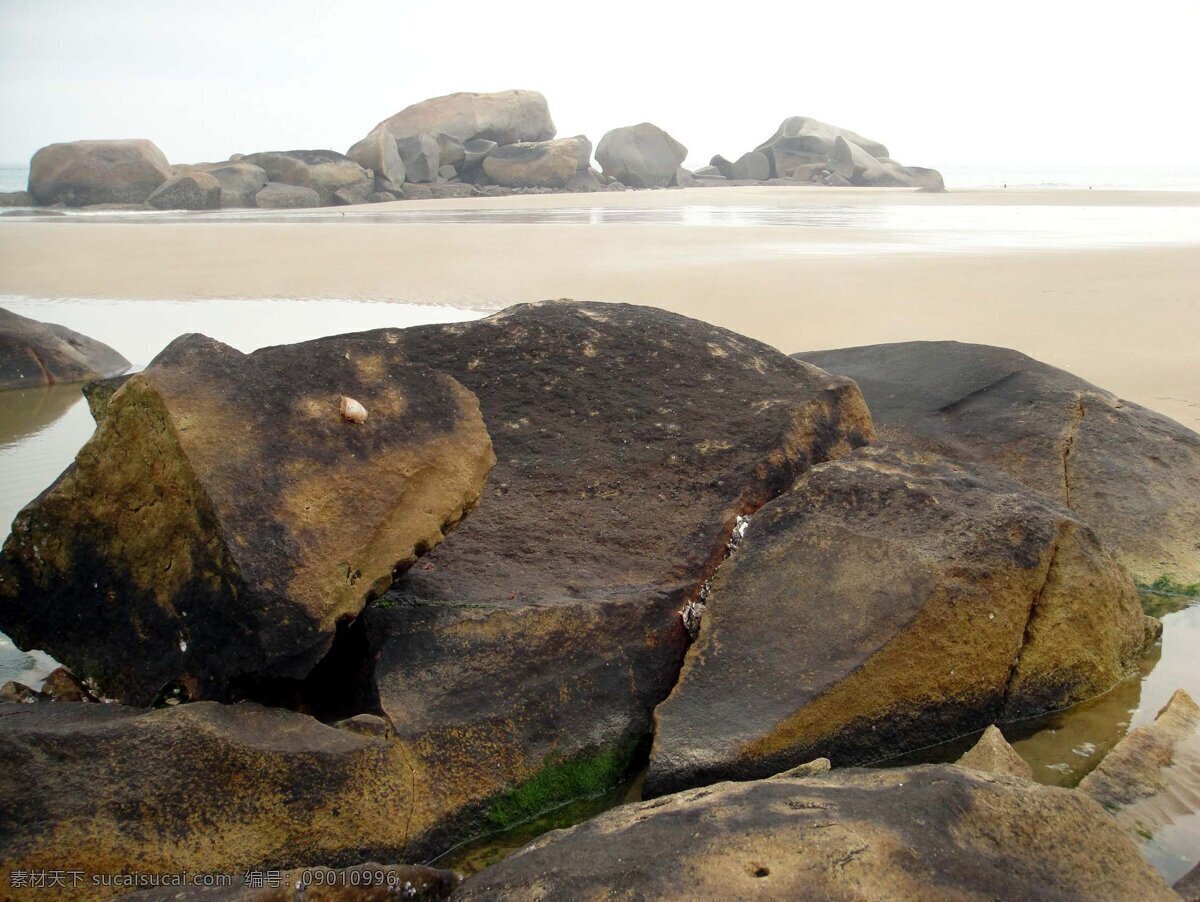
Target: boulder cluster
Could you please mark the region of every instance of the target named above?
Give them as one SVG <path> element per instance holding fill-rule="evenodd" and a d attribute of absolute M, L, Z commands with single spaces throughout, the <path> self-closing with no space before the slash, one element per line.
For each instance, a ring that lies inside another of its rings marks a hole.
<path fill-rule="evenodd" d="M 0 690 L 0 867 L 146 872 L 375 867 L 430 898 L 801 896 L 1174 897 L 1138 852 L 1138 825 L 1164 823 L 1163 794 L 1180 791 L 1169 761 L 1190 761 L 1200 719 L 1183 695 L 1154 727 L 1132 734 L 1080 791 L 1038 785 L 994 725 L 1060 709 L 1103 692 L 1133 673 L 1162 626 L 1143 612 L 1128 566 L 1181 565 L 1200 531 L 1195 484 L 1200 435 L 1011 351 L 941 344 L 789 355 L 724 329 L 645 306 L 558 301 L 516 306 L 476 322 L 373 331 L 242 353 L 199 335 L 177 338 L 141 373 L 88 387 L 97 430 L 74 464 L 19 514 L 0 557 L 0 627 L 21 646 L 44 648 L 66 665 L 39 689 L 9 683 Z M 609 788 L 645 767 L 645 800 L 543 838 L 469 880 L 417 867 L 465 840 Z M 1021 468 L 986 457 L 975 435 L 1002 434 L 1023 403 L 1028 442 L 1070 441 L 1071 495 L 1044 489 L 1064 457 L 1021 453 Z M 1084 503 L 1114 471 L 1138 475 L 1155 466 L 1180 492 L 1153 498 L 1156 528 L 1131 539 L 1151 500 L 1109 486 L 1103 524 Z M 986 729 L 961 764 L 871 770 L 874 762 Z M 456 138 L 545 137 L 535 118 L 463 117 Z M 1095 438 L 1048 415 L 1066 390 L 1118 420 Z M 896 383 L 880 391 L 867 364 L 891 355 Z"/>
<path fill-rule="evenodd" d="M 558 139 L 545 96 L 535 91 L 513 90 L 493 93 L 457 93 L 416 103 L 383 121 L 343 154 L 330 150 L 296 150 L 235 154 L 227 162 L 172 165 L 150 140 L 78 141 L 42 147 L 32 158 L 28 190 L 0 196 L 0 205 L 122 206 L 193 210 L 236 208 L 301 208 L 413 199 L 539 192 L 588 191 L 771 183 L 916 187 L 940 191 L 943 179 L 934 170 L 905 167 L 890 159 L 885 146 L 843 129 L 803 117 L 789 117 L 769 140 L 733 163 L 720 156 L 695 175 L 682 167 L 688 149 L 651 122 L 616 128 L 605 134 L 594 151 L 599 170 L 592 167 L 593 144 L 583 135 Z"/>

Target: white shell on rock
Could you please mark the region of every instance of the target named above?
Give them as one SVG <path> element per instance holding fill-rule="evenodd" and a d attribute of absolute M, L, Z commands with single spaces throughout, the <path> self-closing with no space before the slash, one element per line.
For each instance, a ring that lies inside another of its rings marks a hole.
<path fill-rule="evenodd" d="M 367 410 L 361 403 L 354 399 L 347 396 L 341 396 L 340 401 L 340 411 L 341 415 L 345 420 L 356 423 L 361 423 L 365 422 L 368 416 Z"/>

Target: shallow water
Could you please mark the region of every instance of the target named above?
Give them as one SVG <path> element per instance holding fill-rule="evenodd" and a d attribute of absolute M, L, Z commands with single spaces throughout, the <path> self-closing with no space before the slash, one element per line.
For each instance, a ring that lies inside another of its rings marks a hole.
<path fill-rule="evenodd" d="M 246 351 L 269 345 L 370 328 L 466 320 L 483 315 L 480 311 L 377 302 L 252 300 L 167 302 L 74 300 L 46 301 L 0 297 L 0 305 L 27 316 L 63 324 L 110 343 L 141 368 L 176 335 L 197 330 Z M 1032 766 L 1040 783 L 1074 787 L 1132 727 L 1149 722 L 1179 687 L 1200 700 L 1200 603 L 1184 598 L 1146 595 L 1143 603 L 1164 621 L 1163 642 L 1144 660 L 1141 672 L 1100 697 L 1047 717 L 1002 726 L 1003 732 Z M 53 481 L 91 434 L 94 426 L 78 385 L 0 392 L 0 533 L 6 535 L 15 513 Z M 640 782 L 631 781 L 598 798 L 574 803 L 507 832 L 475 840 L 444 855 L 438 863 L 471 872 L 485 867 L 547 830 L 571 825 L 640 795 Z M 1200 856 L 1200 778 L 1197 774 L 1195 794 L 1186 798 L 1147 843 L 1147 856 L 1165 875 L 1181 876 Z M 21 651 L 0 633 L 0 683 L 12 679 L 37 687 L 55 663 L 46 655 Z M 973 743 L 975 737 L 967 737 L 886 764 L 954 760 Z"/>

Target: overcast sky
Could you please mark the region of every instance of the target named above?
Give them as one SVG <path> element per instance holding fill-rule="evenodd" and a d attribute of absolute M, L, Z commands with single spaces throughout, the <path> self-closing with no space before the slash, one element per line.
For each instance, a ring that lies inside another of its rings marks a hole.
<path fill-rule="evenodd" d="M 722 2 L 710 6 L 612 0 L 589 5 L 558 2 L 305 2 L 301 0 L 0 0 L 0 162 L 23 162 L 46 143 L 87 138 L 151 137 L 173 162 L 199 162 L 264 149 L 332 148 L 343 152 L 381 120 L 416 100 L 460 90 L 537 89 L 546 95 L 560 135 L 586 133 L 595 144 L 608 128 L 650 120 L 687 145 L 693 167 L 719 152 L 734 157 L 766 139 L 787 115 L 809 115 L 887 143 L 897 160 L 920 165 L 1199 164 L 1200 0 L 1142 0 L 1135 4 L 1041 0 L 983 4 L 968 2 Z"/>

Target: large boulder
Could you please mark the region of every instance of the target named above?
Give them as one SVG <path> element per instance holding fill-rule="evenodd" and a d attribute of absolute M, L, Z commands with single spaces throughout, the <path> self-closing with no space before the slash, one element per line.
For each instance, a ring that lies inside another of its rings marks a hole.
<path fill-rule="evenodd" d="M 333 196 L 339 189 L 365 182 L 370 183 L 373 178 L 364 168 L 353 160 L 339 153 L 328 150 L 293 150 L 286 151 L 263 152 L 246 155 L 240 162 L 248 163 L 261 167 L 267 174 L 270 181 L 314 189 L 318 193 L 322 206 L 333 203 Z"/>
<path fill-rule="evenodd" d="M 187 171 L 174 176 L 153 192 L 146 201 L 149 205 L 158 209 L 169 210 L 212 210 L 221 208 L 222 187 L 220 183 L 212 174 L 202 171 Z"/>
<path fill-rule="evenodd" d="M 72 207 L 106 203 L 144 203 L 154 190 L 171 178 L 173 172 L 165 156 L 152 142 L 142 139 L 82 141 L 54 144 L 39 149 L 31 159 L 28 190 L 39 203 L 47 205 L 60 202 Z"/>
<path fill-rule="evenodd" d="M 390 132 L 382 131 L 368 136 L 351 147 L 347 152 L 347 157 L 365 169 L 373 171 L 377 182 L 381 179 L 385 179 L 397 185 L 403 184 L 406 176 L 405 162 L 401 157 L 397 147 L 397 142 Z"/>
<path fill-rule="evenodd" d="M 439 159 L 442 166 L 448 166 L 458 168 L 464 165 L 466 154 L 464 142 L 452 135 L 441 133 L 434 136 L 439 148 Z"/>
<path fill-rule="evenodd" d="M 417 183 L 436 182 L 440 165 L 440 148 L 435 137 L 427 132 L 397 140 L 397 147 L 405 168 L 407 181 Z"/>
<path fill-rule="evenodd" d="M 596 150 L 596 156 L 605 176 L 616 179 L 631 187 L 640 188 L 666 187 L 671 184 L 687 155 L 687 149 L 663 130 L 647 121 L 636 125 L 613 129 L 603 136 Z"/>
<path fill-rule="evenodd" d="M 1005 348 L 945 341 L 888 344 L 800 354 L 796 357 L 857 380 L 864 393 L 882 437 L 890 442 L 926 449 L 969 463 L 999 468 L 1023 483 L 1058 500 L 1094 528 L 1140 583 L 1164 579 L 1186 585 L 1200 582 L 1200 435 L 1164 416 L 1118 397 L 1069 373 Z"/>
<path fill-rule="evenodd" d="M 536 91 L 510 90 L 492 93 L 462 92 L 425 100 L 408 107 L 377 125 L 371 132 L 390 131 L 398 140 L 424 133 L 451 135 L 464 143 L 482 137 L 501 144 L 547 141 L 555 136 L 555 127 L 551 119 L 545 97 Z"/>
<path fill-rule="evenodd" d="M 592 148 L 590 141 L 584 135 L 550 141 L 508 144 L 496 148 L 483 161 L 483 171 L 493 183 L 507 187 L 538 188 L 564 188 L 577 172 L 588 170 Z"/>
<path fill-rule="evenodd" d="M 265 170 L 256 165 L 239 161 L 210 164 L 201 164 L 193 168 L 207 173 L 216 179 L 220 187 L 220 207 L 225 208 L 241 208 L 257 206 L 256 196 L 267 186 L 269 180 Z"/>
<path fill-rule="evenodd" d="M 616 782 L 649 732 L 651 711 L 672 686 L 689 640 L 686 625 L 741 516 L 778 494 L 811 464 L 842 454 L 872 438 L 869 418 L 853 383 L 795 363 L 767 346 L 706 324 L 645 306 L 563 302 L 519 306 L 479 322 L 406 329 L 398 345 L 409 360 L 452 374 L 477 393 L 495 445 L 497 463 L 484 498 L 470 519 L 364 612 L 379 704 L 401 736 L 413 744 L 416 770 L 447 772 L 420 801 L 443 819 L 443 848 L 472 828 L 506 826 L 575 796 L 592 795 Z M 466 827 L 444 823 L 459 811 Z M 413 820 L 435 825 L 433 814 Z"/>
<path fill-rule="evenodd" d="M 716 573 L 698 638 L 669 697 L 659 708 L 645 791 L 655 795 L 720 779 L 763 777 L 816 757 L 827 757 L 837 766 L 868 763 L 982 729 L 992 723 L 1053 711 L 1102 693 L 1133 672 L 1158 623 L 1143 615 L 1133 583 L 1088 527 L 1050 500 L 998 474 L 974 473 L 935 455 L 873 446 L 810 470 L 755 516 L 737 550 Z"/>
<path fill-rule="evenodd" d="M 327 726 L 304 714 L 252 704 L 224 705 L 206 702 L 142 711 L 111 705 L 38 702 L 32 704 L 0 703 L 0 870 L 80 870 L 94 874 L 239 873 L 254 867 L 284 868 L 311 865 L 348 865 L 371 859 L 405 860 L 408 816 L 413 804 L 413 778 L 402 746 L 386 738 Z"/>
<path fill-rule="evenodd" d="M 775 178 L 793 178 L 798 167 L 828 163 L 829 155 L 815 146 L 810 137 L 804 136 L 781 137 L 772 143 L 764 152 L 769 158 L 771 172 Z"/>
<path fill-rule="evenodd" d="M 131 363 L 108 345 L 60 325 L 40 322 L 0 308 L 0 390 L 32 387 L 60 383 L 82 382 L 116 375 L 129 368 Z"/>
<path fill-rule="evenodd" d="M 854 144 L 873 157 L 891 157 L 885 144 L 864 137 L 854 132 L 807 117 L 794 116 L 784 120 L 771 138 L 755 148 L 770 157 L 774 147 L 791 138 L 804 138 L 805 142 L 790 142 L 787 146 L 829 156 L 833 154 L 835 142 L 839 137 Z M 772 177 L 783 177 L 782 173 L 773 170 Z"/>
<path fill-rule="evenodd" d="M 264 697 L 273 681 L 302 680 L 328 652 L 340 623 L 356 617 L 366 601 L 390 587 L 395 572 L 435 545 L 475 504 L 492 461 L 491 445 L 474 396 L 454 379 L 408 361 L 387 339 L 342 337 L 264 349 L 248 356 L 201 335 L 178 338 L 145 371 L 130 378 L 112 395 L 95 434 L 63 475 L 18 515 L 0 560 L 0 627 L 21 646 L 45 649 L 82 676 L 93 677 L 106 695 L 144 705 L 167 684 L 179 684 L 191 698 Z M 345 396 L 365 407 L 367 419 L 346 416 Z"/>
<path fill-rule="evenodd" d="M 1099 807 L 1077 792 L 942 765 L 888 770 L 836 770 L 824 775 L 716 785 L 645 803 L 622 806 L 575 827 L 549 833 L 462 884 L 452 899 L 746 899 L 1127 899 L 1178 900 Z"/>
<path fill-rule="evenodd" d="M 1100 803 L 1121 825 L 1135 841 L 1153 845 L 1160 835 L 1165 835 L 1167 845 L 1186 847 L 1190 835 L 1192 857 L 1178 860 L 1161 849 L 1155 849 L 1155 857 L 1168 867 L 1169 879 L 1176 879 L 1195 863 L 1200 847 L 1196 843 L 1196 822 L 1200 813 L 1200 707 L 1184 690 L 1178 690 L 1151 723 L 1136 728 L 1123 738 L 1079 785 L 1079 789 Z"/>
<path fill-rule="evenodd" d="M 317 207 L 321 205 L 321 198 L 318 192 L 311 188 L 285 184 L 278 182 L 270 182 L 255 194 L 255 206 L 266 209 L 296 209 Z"/>

